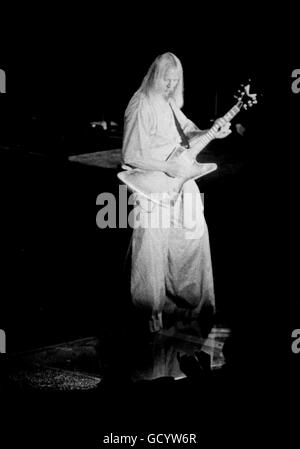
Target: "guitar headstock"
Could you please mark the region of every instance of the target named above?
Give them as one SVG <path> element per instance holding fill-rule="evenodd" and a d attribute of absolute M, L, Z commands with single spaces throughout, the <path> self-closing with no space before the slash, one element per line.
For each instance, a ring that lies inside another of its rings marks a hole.
<path fill-rule="evenodd" d="M 250 93 L 251 85 L 251 81 L 250 79 L 244 84 L 242 84 L 234 97 L 238 100 L 238 106 L 246 110 L 251 107 L 258 102 L 257 97 L 257 93 Z"/>

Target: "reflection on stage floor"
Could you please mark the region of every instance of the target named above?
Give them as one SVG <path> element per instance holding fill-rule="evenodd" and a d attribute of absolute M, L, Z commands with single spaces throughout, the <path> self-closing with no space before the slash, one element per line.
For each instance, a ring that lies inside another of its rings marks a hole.
<path fill-rule="evenodd" d="M 87 390 L 96 388 L 102 380 L 105 373 L 105 361 L 101 359 L 102 349 L 102 342 L 96 337 L 88 337 L 11 355 L 9 371 L 10 386 L 15 390 L 29 389 L 40 390 Z M 126 367 L 125 372 L 129 368 L 132 374 L 131 378 L 133 382 L 144 380 L 152 380 L 164 377 L 172 377 L 177 380 L 186 377 L 185 373 L 181 371 L 179 364 L 179 356 L 196 354 L 202 351 L 210 356 L 210 370 L 217 370 L 223 367 L 225 362 L 222 350 L 225 342 L 230 333 L 230 329 L 215 325 L 206 339 L 193 338 L 173 329 L 166 331 L 162 330 L 146 345 L 140 345 L 139 351 L 135 352 L 134 366 Z M 120 372 L 114 373 L 116 378 L 124 372 L 124 367 L 119 366 Z M 110 355 L 120 362 L 123 358 L 118 360 L 118 353 Z"/>

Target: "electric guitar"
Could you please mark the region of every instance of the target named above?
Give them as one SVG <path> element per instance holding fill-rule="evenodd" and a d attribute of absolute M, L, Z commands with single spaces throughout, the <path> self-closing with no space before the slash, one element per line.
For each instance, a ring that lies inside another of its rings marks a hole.
<path fill-rule="evenodd" d="M 126 170 L 117 174 L 120 181 L 127 185 L 129 189 L 142 195 L 154 202 L 161 205 L 174 204 L 180 193 L 185 182 L 191 179 L 195 180 L 217 170 L 217 164 L 213 163 L 198 163 L 196 160 L 197 155 L 215 138 L 215 134 L 219 128 L 219 124 L 214 124 L 207 132 L 203 133 L 199 136 L 193 137 L 189 143 L 191 148 L 188 149 L 181 146 L 175 147 L 166 160 L 176 160 L 185 166 L 187 175 L 183 178 L 173 178 L 163 172 L 150 170 L 134 169 Z M 222 117 L 229 123 L 239 112 L 242 108 L 246 110 L 257 103 L 257 93 L 250 93 L 250 79 L 247 85 L 241 85 L 237 95 L 233 96 L 239 101 Z"/>

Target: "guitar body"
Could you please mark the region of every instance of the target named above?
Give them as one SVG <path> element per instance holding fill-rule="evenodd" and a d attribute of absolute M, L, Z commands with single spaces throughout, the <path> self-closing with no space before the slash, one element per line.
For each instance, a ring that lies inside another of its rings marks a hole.
<path fill-rule="evenodd" d="M 214 163 L 208 163 L 202 164 L 198 163 L 192 155 L 190 151 L 182 147 L 176 147 L 168 158 L 168 160 L 176 160 L 186 168 L 187 175 L 183 178 L 172 178 L 163 172 L 150 170 L 134 169 L 121 172 L 116 176 L 133 191 L 138 193 L 158 204 L 165 203 L 176 200 L 185 182 L 191 179 L 197 179 L 217 169 L 217 165 Z"/>

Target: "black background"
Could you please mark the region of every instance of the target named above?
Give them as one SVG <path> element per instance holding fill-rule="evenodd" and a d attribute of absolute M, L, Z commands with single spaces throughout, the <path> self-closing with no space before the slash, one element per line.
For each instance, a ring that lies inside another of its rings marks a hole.
<path fill-rule="evenodd" d="M 158 54 L 168 51 L 175 53 L 182 61 L 185 75 L 185 113 L 205 128 L 215 116 L 224 112 L 231 106 L 232 93 L 239 82 L 250 75 L 263 95 L 255 113 L 251 111 L 248 119 L 253 133 L 246 179 L 239 184 L 224 185 L 224 196 L 219 197 L 219 217 L 221 221 L 231 213 L 231 222 L 224 224 L 232 243 L 223 242 L 216 264 L 226 267 L 221 292 L 222 305 L 227 304 L 238 334 L 240 351 L 247 351 L 254 363 L 250 372 L 261 370 L 274 386 L 270 391 L 270 410 L 274 401 L 293 394 L 293 382 L 298 362 L 290 350 L 290 332 L 299 326 L 297 312 L 297 270 L 291 257 L 297 254 L 297 175 L 296 154 L 298 143 L 297 128 L 300 96 L 291 92 L 291 72 L 300 65 L 292 52 L 293 38 L 285 34 L 285 40 L 269 27 L 275 22 L 258 8 L 251 12 L 237 11 L 237 20 L 232 14 L 229 21 L 220 11 L 207 13 L 203 10 L 193 21 L 193 8 L 179 12 L 175 17 L 155 10 L 153 17 L 141 9 L 136 11 L 137 19 L 128 11 L 106 11 L 102 6 L 87 12 L 73 6 L 69 11 L 35 10 L 30 22 L 19 12 L 2 31 L 0 68 L 5 70 L 7 78 L 7 94 L 0 96 L 1 132 L 6 144 L 20 145 L 28 150 L 28 128 L 34 115 L 42 119 L 45 129 L 34 149 L 45 143 L 42 154 L 51 155 L 50 159 L 28 159 L 27 152 L 17 158 L 4 153 L 1 177 L 3 215 L 1 219 L 2 233 L 3 290 L 4 326 L 13 332 L 14 345 L 22 344 L 24 334 L 35 342 L 37 331 L 44 327 L 57 328 L 57 339 L 95 331 L 101 320 L 93 312 L 99 312 L 98 297 L 106 302 L 122 293 L 115 284 L 112 267 L 121 263 L 128 239 L 127 232 L 115 239 L 112 231 L 107 231 L 106 247 L 95 230 L 95 196 L 106 182 L 94 172 L 90 183 L 86 183 L 90 175 L 82 171 L 82 185 L 77 173 L 68 171 L 64 164 L 65 154 L 57 139 L 62 128 L 76 135 L 82 123 L 107 117 L 120 123 L 129 98 L 138 87 L 149 65 Z M 88 431 L 89 424 L 96 425 L 99 416 L 107 415 L 107 428 L 114 428 L 114 418 L 93 398 L 68 398 L 64 400 L 54 395 L 45 403 L 56 411 L 45 414 L 44 426 L 54 440 L 56 432 L 50 426 L 60 403 L 65 405 L 57 416 L 67 420 L 73 405 L 88 411 L 80 436 Z M 10 402 L 11 412 L 15 404 L 21 412 L 15 426 L 19 426 L 26 412 L 28 401 Z M 231 271 L 235 280 L 232 300 L 224 279 Z M 29 442 L 37 430 L 35 412 L 31 426 L 27 426 Z M 42 306 L 46 311 L 41 323 L 36 323 L 36 309 Z M 231 250 L 232 269 L 227 268 L 223 250 Z M 73 324 L 63 336 L 66 320 L 71 317 Z M 229 194 L 233 194 L 228 208 L 222 201 Z M 111 279 L 108 287 L 103 288 L 102 278 Z M 250 385 L 246 383 L 241 389 L 245 395 Z M 88 234 L 92 232 L 84 242 L 78 235 Z M 92 414 L 92 406 L 100 407 L 97 414 Z M 218 110 L 214 104 L 216 91 L 218 95 Z M 243 401 L 243 410 L 247 413 L 248 403 Z M 280 417 L 269 412 L 274 422 Z M 40 408 L 40 399 L 32 402 Z M 259 406 L 259 394 L 254 405 Z M 150 411 L 146 404 L 143 412 Z"/>

